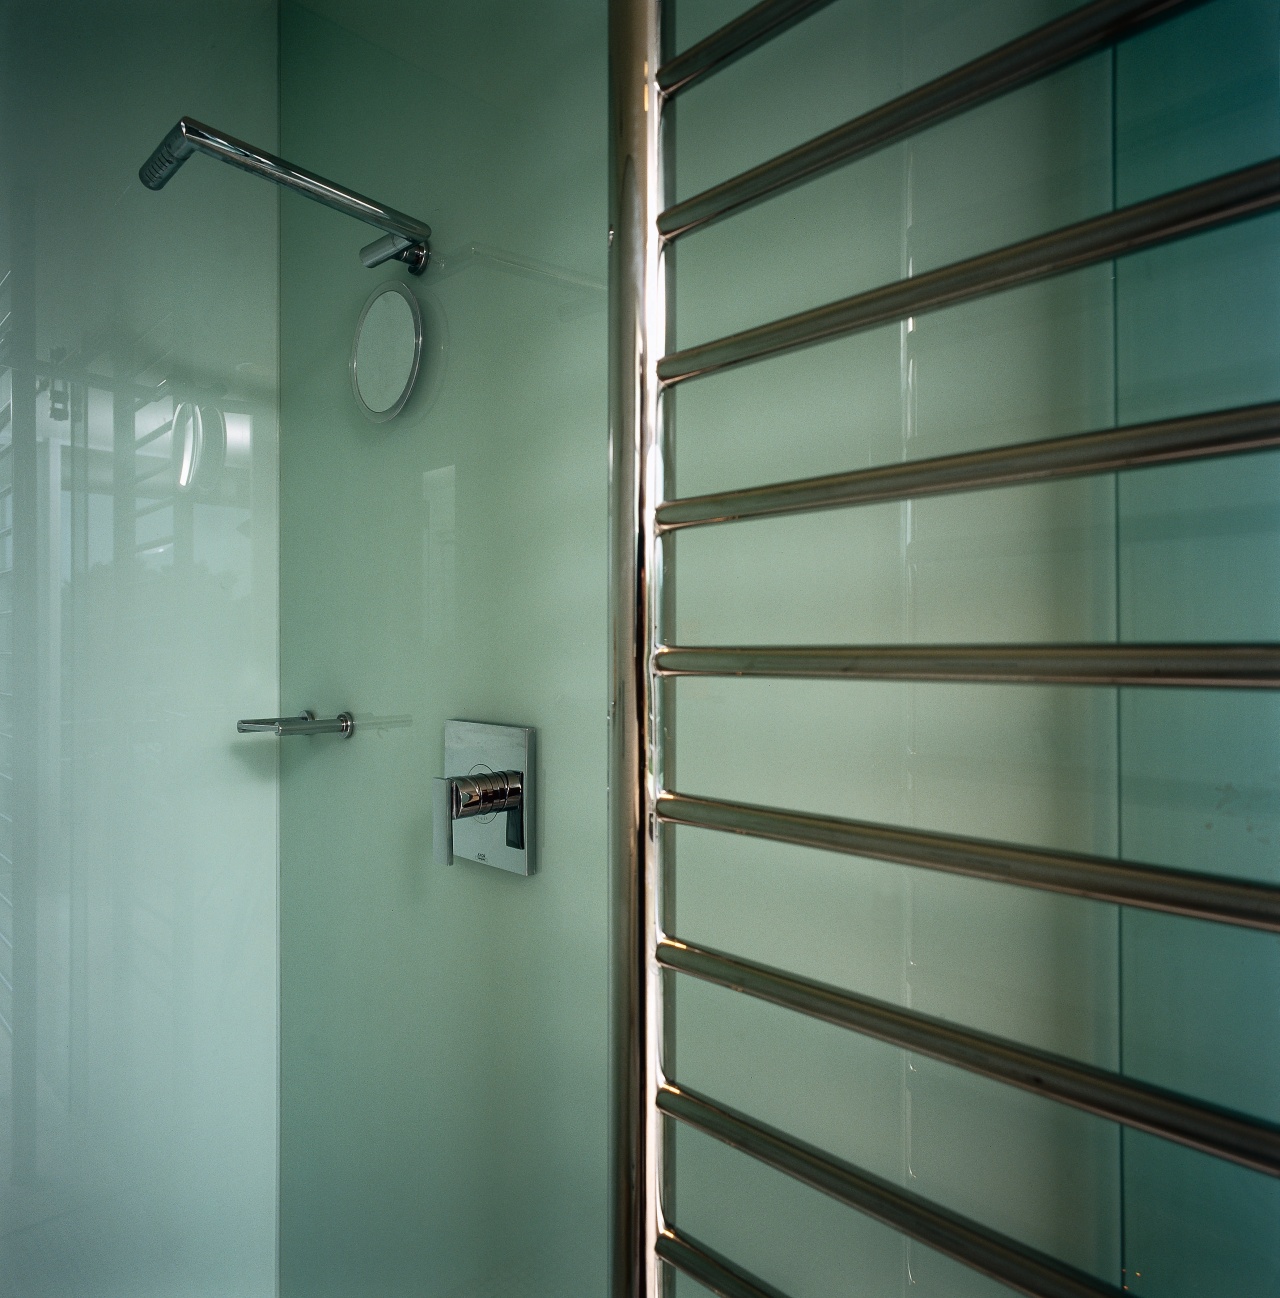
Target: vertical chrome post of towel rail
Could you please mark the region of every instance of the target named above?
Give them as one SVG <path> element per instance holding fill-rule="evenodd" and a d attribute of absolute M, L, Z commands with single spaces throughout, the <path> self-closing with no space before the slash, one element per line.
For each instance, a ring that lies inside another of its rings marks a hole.
<path fill-rule="evenodd" d="M 610 1298 L 658 1298 L 659 1263 L 654 1249 L 661 1226 L 662 1122 L 655 1103 L 662 1080 L 661 975 L 656 958 L 660 913 L 660 834 L 655 811 L 661 772 L 659 697 L 652 669 L 660 594 L 661 558 L 655 516 L 664 486 L 661 399 L 656 368 L 667 338 L 661 245 L 655 225 L 665 197 L 656 76 L 661 50 L 661 0 L 610 0 L 610 396 L 611 676 L 610 715 L 611 1005 Z"/>

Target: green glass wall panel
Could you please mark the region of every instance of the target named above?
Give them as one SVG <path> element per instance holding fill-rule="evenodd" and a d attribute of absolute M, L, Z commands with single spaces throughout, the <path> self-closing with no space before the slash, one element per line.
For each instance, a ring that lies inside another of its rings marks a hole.
<path fill-rule="evenodd" d="M 1273 594 L 1280 575 L 1280 516 L 1275 505 L 1280 459 L 1268 454 L 1133 475 L 1121 480 L 1118 497 L 1119 627 L 1122 639 L 1273 640 L 1280 631 Z M 1120 264 L 1117 281 L 1117 398 L 1121 419 L 1140 419 L 1261 400 L 1280 394 L 1277 222 L 1269 217 Z M 1121 843 L 1133 858 L 1276 881 L 1280 713 L 1271 699 L 1179 691 L 1164 695 L 1131 691 L 1121 704 Z M 1280 1054 L 1275 1027 L 1280 998 L 1280 947 L 1274 937 L 1127 912 L 1122 925 L 1123 1061 L 1126 1072 L 1276 1120 Z M 1280 148 L 1280 14 L 1269 4 L 1219 0 L 1123 50 L 1117 63 L 1117 191 L 1123 202 L 1275 155 Z M 1181 1297 L 1229 1292 L 1271 1293 L 1280 1289 L 1280 1194 L 1274 1181 L 1128 1133 L 1124 1139 L 1126 1268 L 1133 1292 Z"/>
<path fill-rule="evenodd" d="M 0 6 L 0 948 L 0 1292 L 7 1298 L 203 1298 L 230 1294 L 268 1298 L 275 1292 L 276 1142 L 276 746 L 236 737 L 235 719 L 276 710 L 276 192 L 259 181 L 197 158 L 160 194 L 142 188 L 137 169 L 181 114 L 190 112 L 269 148 L 276 146 L 276 13 L 264 0 L 113 5 L 11 2 Z M 200 403 L 211 429 L 225 419 L 226 441 L 182 492 L 172 419 L 178 403 Z"/>
<path fill-rule="evenodd" d="M 435 261 L 420 280 L 394 265 L 367 272 L 355 254 L 372 235 L 350 220 L 288 196 L 282 200 L 282 696 L 285 708 L 353 709 L 359 728 L 351 741 L 301 741 L 282 747 L 281 970 L 282 1024 L 281 1291 L 285 1295 L 597 1295 L 605 1289 L 606 1013 L 605 710 L 606 706 L 605 15 L 601 5 L 326 3 L 282 6 L 282 149 L 286 156 L 428 221 Z M 527 880 L 464 861 L 445 868 L 431 861 L 430 777 L 442 773 L 444 721 L 452 716 L 537 727 L 538 873 Z M 347 370 L 355 321 L 371 289 L 394 277 L 424 304 L 428 344 L 420 389 L 395 421 L 375 426 L 356 410 Z"/>

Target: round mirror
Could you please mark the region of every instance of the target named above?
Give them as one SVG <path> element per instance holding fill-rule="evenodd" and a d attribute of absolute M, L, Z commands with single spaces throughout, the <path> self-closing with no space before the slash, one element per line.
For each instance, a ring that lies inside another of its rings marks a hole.
<path fill-rule="evenodd" d="M 351 361 L 351 379 L 357 403 L 370 418 L 378 422 L 389 420 L 403 408 L 413 388 L 420 362 L 423 340 L 422 316 L 418 302 L 406 287 L 398 282 L 389 282 L 376 289 L 366 302 L 357 323 Z"/>

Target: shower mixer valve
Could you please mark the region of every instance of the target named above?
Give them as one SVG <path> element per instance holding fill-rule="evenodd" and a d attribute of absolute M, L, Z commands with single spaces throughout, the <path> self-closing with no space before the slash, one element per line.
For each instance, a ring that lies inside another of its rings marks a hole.
<path fill-rule="evenodd" d="M 520 849 L 524 848 L 523 802 L 523 787 L 524 773 L 520 771 L 506 771 L 493 774 L 480 774 L 473 776 L 435 777 L 433 783 L 435 790 L 433 813 L 436 817 L 437 835 L 443 828 L 449 841 L 443 850 L 437 848 L 437 857 L 450 857 L 441 863 L 452 864 L 452 821 L 505 812 L 505 846 Z"/>
<path fill-rule="evenodd" d="M 445 776 L 434 778 L 432 803 L 434 856 L 438 863 L 449 865 L 458 857 L 524 875 L 534 873 L 531 792 L 533 731 L 527 728 L 451 720 L 445 726 Z"/>

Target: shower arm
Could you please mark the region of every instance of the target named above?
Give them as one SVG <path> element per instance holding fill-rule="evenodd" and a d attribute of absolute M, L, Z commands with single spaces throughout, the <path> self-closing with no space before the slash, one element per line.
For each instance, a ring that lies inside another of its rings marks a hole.
<path fill-rule="evenodd" d="M 412 272 L 420 275 L 428 263 L 431 230 L 426 224 L 261 151 L 244 142 L 221 133 L 187 116 L 178 122 L 139 170 L 139 179 L 150 189 L 159 191 L 194 152 L 199 151 L 278 184 L 387 232 L 385 236 L 360 249 L 363 265 L 372 268 L 394 257 L 404 261 Z"/>

